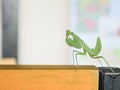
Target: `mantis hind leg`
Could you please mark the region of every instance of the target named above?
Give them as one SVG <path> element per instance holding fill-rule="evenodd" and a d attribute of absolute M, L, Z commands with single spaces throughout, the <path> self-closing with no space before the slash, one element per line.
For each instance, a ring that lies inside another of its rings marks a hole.
<path fill-rule="evenodd" d="M 102 63 L 98 57 L 98 60 L 101 66 L 103 66 Z"/>
<path fill-rule="evenodd" d="M 104 61 L 108 66 L 113 73 L 115 73 L 115 72 L 111 67 L 107 60 L 102 56 L 94 56 L 91 58 L 98 59 L 102 58 Z"/>

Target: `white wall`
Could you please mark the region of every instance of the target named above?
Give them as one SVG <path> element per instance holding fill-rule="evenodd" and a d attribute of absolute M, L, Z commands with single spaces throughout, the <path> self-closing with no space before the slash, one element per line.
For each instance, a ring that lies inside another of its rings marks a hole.
<path fill-rule="evenodd" d="M 65 42 L 65 32 L 68 27 L 69 27 L 70 23 L 70 0 L 19 0 L 19 31 L 18 36 L 19 34 L 18 46 L 19 50 L 18 55 L 19 64 L 70 64 L 69 52 L 69 48 Z"/>
<path fill-rule="evenodd" d="M 1 21 L 2 23 L 1 14 L 1 9 L 2 5 L 1 7 L 2 3 L 1 5 L 1 0 L 0 1 L 0 59 L 2 56 L 2 25 Z"/>

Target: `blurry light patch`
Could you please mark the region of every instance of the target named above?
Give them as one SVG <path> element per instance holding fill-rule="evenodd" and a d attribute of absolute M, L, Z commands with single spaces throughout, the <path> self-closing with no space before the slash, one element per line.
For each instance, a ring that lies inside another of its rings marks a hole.
<path fill-rule="evenodd" d="M 117 48 L 113 49 L 113 53 L 119 58 L 120 61 L 120 48 Z"/>

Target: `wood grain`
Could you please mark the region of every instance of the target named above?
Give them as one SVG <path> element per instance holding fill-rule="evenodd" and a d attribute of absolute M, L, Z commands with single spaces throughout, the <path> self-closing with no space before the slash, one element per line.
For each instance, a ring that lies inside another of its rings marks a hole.
<path fill-rule="evenodd" d="M 31 66 L 32 67 L 34 67 L 34 69 L 29 69 L 25 69 L 25 65 L 23 70 L 18 68 L 17 66 L 18 69 L 12 69 L 12 68 L 8 70 L 6 69 L 0 69 L 0 90 L 98 90 L 98 70 L 94 68 L 96 67 L 91 66 L 79 66 L 79 69 L 77 71 L 72 68 L 71 68 L 71 66 L 66 66 L 66 69 L 64 65 L 64 70 L 62 66 L 39 66 L 38 65 L 36 70 L 35 67 L 36 66 Z M 26 68 L 28 67 L 31 68 L 27 64 Z M 91 67 L 91 69 L 85 69 L 89 67 L 89 68 Z M 57 68 L 59 67 L 59 69 L 55 69 L 55 67 Z M 68 69 L 68 67 L 69 67 L 72 69 Z M 5 66 L 0 66 L 0 67 L 4 67 Z M 42 67 L 44 67 L 43 71 L 42 68 Z M 38 67 L 40 68 L 42 69 L 38 69 Z M 61 70 L 60 67 L 62 68 Z M 46 67 L 46 69 L 44 68 Z M 92 69 L 93 68 L 95 69 Z"/>

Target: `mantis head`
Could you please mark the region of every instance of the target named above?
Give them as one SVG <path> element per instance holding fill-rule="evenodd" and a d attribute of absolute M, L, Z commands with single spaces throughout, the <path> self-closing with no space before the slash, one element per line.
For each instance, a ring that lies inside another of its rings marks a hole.
<path fill-rule="evenodd" d="M 71 31 L 70 30 L 66 30 L 66 36 L 68 39 L 68 35 L 69 36 Z"/>
<path fill-rule="evenodd" d="M 79 37 L 74 33 L 69 30 L 66 30 L 66 43 L 70 46 L 76 48 L 81 48 L 81 41 Z"/>

